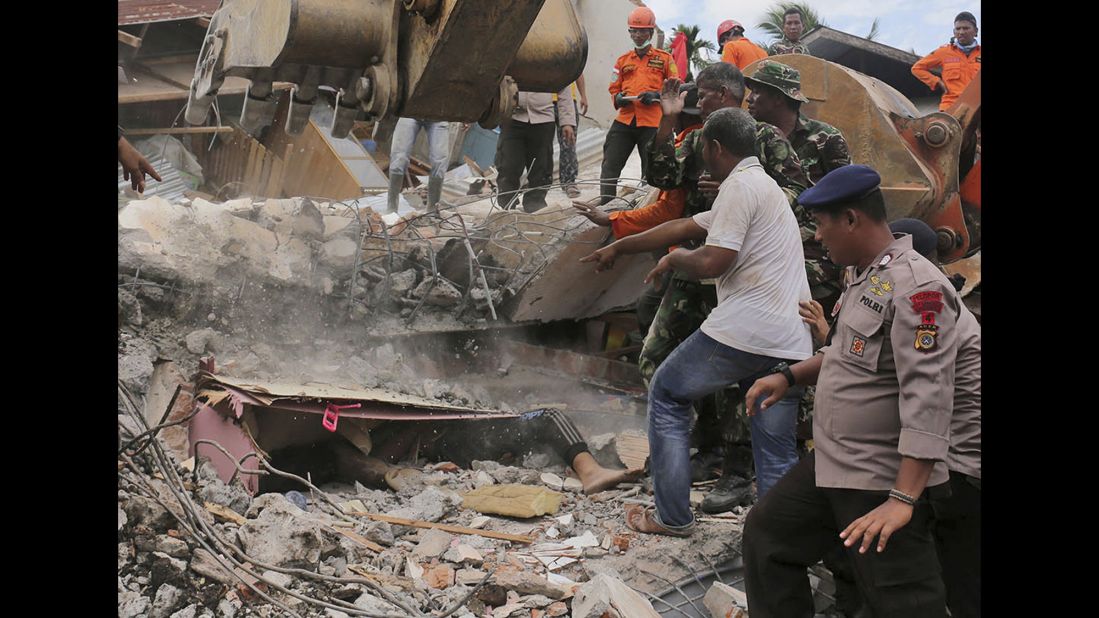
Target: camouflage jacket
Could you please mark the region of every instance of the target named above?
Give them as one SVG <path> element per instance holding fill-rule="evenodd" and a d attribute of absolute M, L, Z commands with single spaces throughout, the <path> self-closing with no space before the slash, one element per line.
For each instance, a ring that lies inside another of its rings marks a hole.
<path fill-rule="evenodd" d="M 803 113 L 799 115 L 796 126 L 789 139 L 799 158 L 802 167 L 811 184 L 815 185 L 827 173 L 839 167 L 852 164 L 847 144 L 841 132 L 829 124 L 809 118 Z"/>
<path fill-rule="evenodd" d="M 788 54 L 800 54 L 811 55 L 807 46 L 801 42 L 795 43 L 790 41 L 785 37 L 771 44 L 767 49 L 769 56 Z"/>
<path fill-rule="evenodd" d="M 649 156 L 648 183 L 661 189 L 670 190 L 682 186 L 688 189 L 683 216 L 688 217 L 709 210 L 711 204 L 697 188 L 697 181 L 705 170 L 700 141 L 703 132 L 699 130 L 691 133 L 676 147 L 671 136 L 659 144 L 654 139 L 649 146 Z M 786 193 L 791 203 L 809 184 L 795 151 L 777 128 L 767 123 L 757 123 L 756 156 L 766 171 Z"/>

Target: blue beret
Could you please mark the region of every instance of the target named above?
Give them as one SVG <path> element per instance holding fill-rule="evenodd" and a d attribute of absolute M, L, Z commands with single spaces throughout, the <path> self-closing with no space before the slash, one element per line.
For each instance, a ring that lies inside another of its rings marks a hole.
<path fill-rule="evenodd" d="M 925 258 L 931 259 L 931 254 L 938 248 L 938 238 L 936 234 L 928 224 L 920 220 L 911 218 L 901 218 L 889 224 L 890 230 L 894 233 L 908 234 L 912 236 L 913 248 Z"/>
<path fill-rule="evenodd" d="M 801 193 L 797 200 L 805 209 L 822 208 L 827 207 L 833 204 L 848 202 L 864 197 L 879 186 L 881 180 L 879 174 L 869 166 L 852 164 L 838 168 L 825 175 L 817 184 Z"/>

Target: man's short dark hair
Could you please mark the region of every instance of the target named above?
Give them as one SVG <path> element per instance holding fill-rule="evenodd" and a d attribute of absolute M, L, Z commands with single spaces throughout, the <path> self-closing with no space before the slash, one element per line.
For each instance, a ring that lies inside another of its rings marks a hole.
<path fill-rule="evenodd" d="M 737 100 L 743 100 L 745 93 L 745 84 L 743 75 L 738 67 L 732 64 L 724 62 L 717 62 L 700 71 L 695 81 L 698 87 L 713 91 L 724 86 Z"/>
<path fill-rule="evenodd" d="M 792 14 L 797 14 L 804 23 L 804 16 L 799 8 L 795 7 L 791 7 L 786 9 L 783 15 L 785 22 L 785 17 L 786 17 Z"/>
<path fill-rule="evenodd" d="M 837 201 L 826 205 L 814 206 L 810 212 L 822 212 L 834 217 L 840 215 L 846 208 L 854 209 L 864 213 L 875 223 L 882 223 L 888 220 L 884 202 L 884 198 L 880 188 L 876 188 L 860 198 L 846 201 Z"/>
<path fill-rule="evenodd" d="M 747 111 L 741 108 L 723 108 L 709 115 L 703 128 L 703 138 L 707 140 L 715 140 L 726 150 L 738 157 L 744 158 L 755 154 L 756 131 L 756 122 Z"/>
<path fill-rule="evenodd" d="M 955 23 L 959 21 L 967 21 L 973 24 L 974 28 L 978 27 L 976 19 L 973 14 L 967 11 L 963 11 L 956 16 L 954 20 Z"/>

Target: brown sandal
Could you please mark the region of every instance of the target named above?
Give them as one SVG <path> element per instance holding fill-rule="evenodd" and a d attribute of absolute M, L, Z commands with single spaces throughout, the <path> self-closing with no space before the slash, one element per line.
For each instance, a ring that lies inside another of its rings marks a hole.
<path fill-rule="evenodd" d="M 646 508 L 639 505 L 631 505 L 626 508 L 625 515 L 626 526 L 633 530 L 643 533 L 658 534 L 682 538 L 690 537 L 693 532 L 694 526 L 680 530 L 667 528 L 656 520 L 654 508 Z"/>

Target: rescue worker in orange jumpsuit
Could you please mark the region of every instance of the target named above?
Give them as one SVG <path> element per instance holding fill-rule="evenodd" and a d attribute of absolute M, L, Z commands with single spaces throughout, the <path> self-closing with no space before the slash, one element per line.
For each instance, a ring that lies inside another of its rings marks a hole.
<path fill-rule="evenodd" d="M 678 76 L 678 69 L 670 53 L 653 47 L 652 42 L 656 24 L 654 12 L 646 7 L 638 7 L 628 16 L 628 30 L 635 48 L 619 57 L 615 63 L 613 80 L 608 89 L 618 114 L 607 134 L 604 145 L 601 178 L 600 205 L 605 204 L 615 197 L 618 177 L 635 146 L 641 158 L 642 178 L 648 174 L 648 144 L 654 137 L 661 119 L 660 90 L 665 79 Z"/>
<path fill-rule="evenodd" d="M 962 12 L 957 15 L 954 21 L 954 36 L 950 42 L 940 47 L 914 64 L 911 70 L 914 76 L 927 85 L 933 91 L 939 90 L 943 93 L 939 107 L 940 111 L 945 111 L 951 106 L 981 68 L 981 47 L 976 38 L 978 30 L 975 17 L 970 12 Z M 932 69 L 939 69 L 942 76 L 931 73 Z"/>
<path fill-rule="evenodd" d="M 719 45 L 722 49 L 722 61 L 736 66 L 742 70 L 754 61 L 768 57 L 767 52 L 743 36 L 744 26 L 732 19 L 723 21 L 719 26 L 717 31 Z"/>

